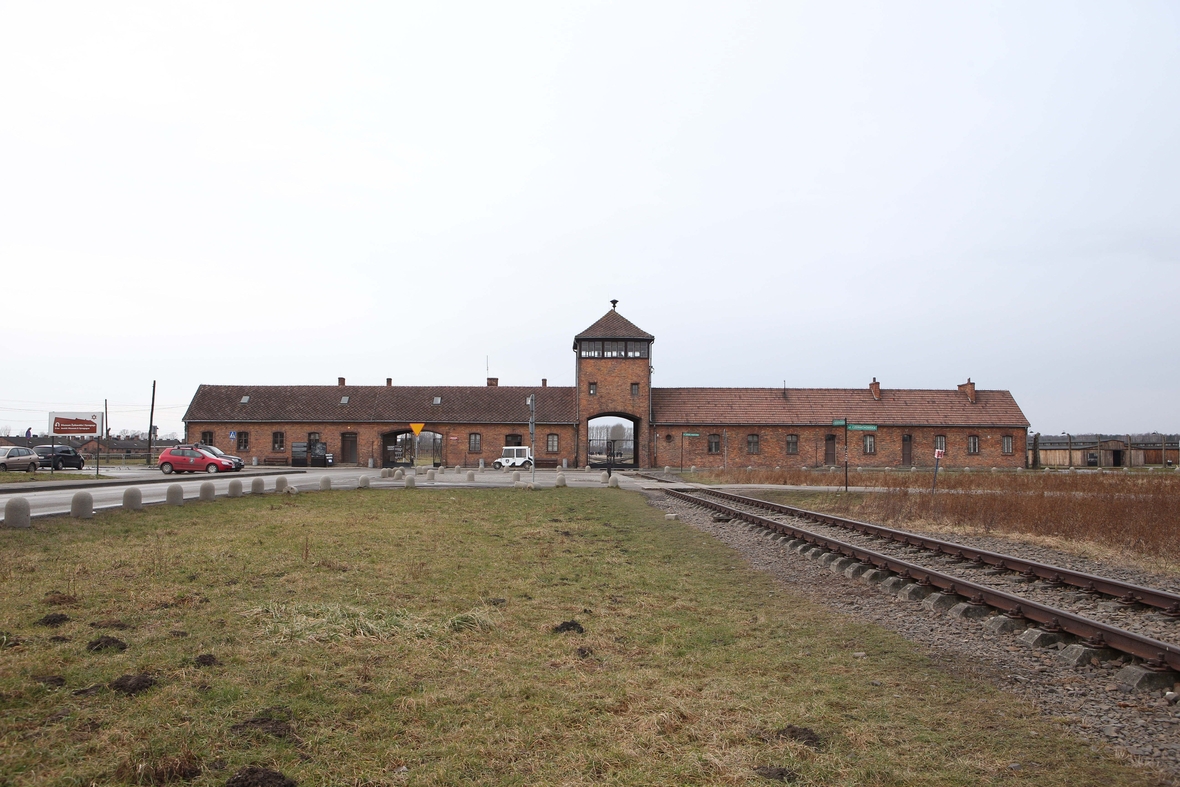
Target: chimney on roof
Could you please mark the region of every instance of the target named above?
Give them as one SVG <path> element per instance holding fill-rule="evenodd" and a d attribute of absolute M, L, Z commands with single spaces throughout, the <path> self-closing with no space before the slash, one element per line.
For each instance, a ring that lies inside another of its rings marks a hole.
<path fill-rule="evenodd" d="M 871 383 L 870 382 L 869 388 L 872 393 L 874 400 L 880 401 L 881 397 L 880 385 L 874 376 Z"/>
<path fill-rule="evenodd" d="M 386 378 L 386 386 L 391 388 L 392 384 L 392 378 Z"/>
<path fill-rule="evenodd" d="M 542 377 L 541 386 L 543 388 L 547 387 L 547 379 Z"/>
<path fill-rule="evenodd" d="M 487 377 L 487 387 L 498 387 L 498 378 L 492 377 Z"/>
<path fill-rule="evenodd" d="M 343 377 L 339 377 L 338 380 L 338 386 L 342 387 L 345 386 L 345 378 Z"/>
<path fill-rule="evenodd" d="M 976 391 L 975 384 L 968 377 L 967 383 L 957 385 L 959 391 L 965 393 L 969 402 L 973 404 L 976 403 Z"/>

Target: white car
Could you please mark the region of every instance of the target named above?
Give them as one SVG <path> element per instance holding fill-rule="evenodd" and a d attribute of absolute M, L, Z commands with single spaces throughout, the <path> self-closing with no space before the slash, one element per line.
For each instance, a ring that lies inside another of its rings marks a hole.
<path fill-rule="evenodd" d="M 529 447 L 504 447 L 502 450 L 502 456 L 493 462 L 493 468 L 498 469 L 506 467 L 518 467 L 528 469 L 532 467 L 533 462 L 533 458 Z"/>

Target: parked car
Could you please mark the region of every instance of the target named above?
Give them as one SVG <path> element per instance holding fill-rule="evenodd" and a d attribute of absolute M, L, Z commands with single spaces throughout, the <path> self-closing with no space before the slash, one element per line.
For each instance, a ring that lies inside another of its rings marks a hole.
<path fill-rule="evenodd" d="M 38 455 L 32 449 L 10 446 L 0 446 L 0 471 L 20 471 L 35 472 L 40 463 Z"/>
<path fill-rule="evenodd" d="M 244 463 L 240 457 L 227 454 L 214 446 L 201 443 L 198 443 L 191 446 L 193 448 L 206 451 L 216 456 L 230 460 L 234 465 L 233 470 L 238 471 L 242 470 Z M 189 446 L 180 446 L 183 447 L 191 447 Z"/>
<path fill-rule="evenodd" d="M 63 445 L 55 446 L 37 446 L 32 449 L 38 455 L 41 468 L 51 467 L 55 470 L 61 470 L 65 467 L 71 467 L 79 470 L 84 468 L 85 460 L 74 448 Z"/>
<path fill-rule="evenodd" d="M 161 453 L 158 464 L 159 469 L 165 474 L 191 472 L 199 472 L 214 473 L 234 470 L 233 462 L 225 458 L 219 457 L 207 451 L 185 446 L 167 448 Z"/>
<path fill-rule="evenodd" d="M 494 469 L 500 469 L 504 467 L 520 467 L 526 469 L 532 468 L 533 460 L 530 447 L 504 447 L 502 450 L 502 456 L 493 462 Z"/>

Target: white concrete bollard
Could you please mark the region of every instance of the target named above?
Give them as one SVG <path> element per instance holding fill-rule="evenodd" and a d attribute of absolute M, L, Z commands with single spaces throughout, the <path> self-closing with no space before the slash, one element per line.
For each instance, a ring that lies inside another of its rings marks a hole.
<path fill-rule="evenodd" d="M 671 467 L 669 466 L 665 466 L 663 470 L 664 474 L 670 474 L 671 472 Z"/>
<path fill-rule="evenodd" d="M 606 471 L 603 471 L 600 476 L 601 483 L 606 484 L 611 477 Z"/>
<path fill-rule="evenodd" d="M 666 521 L 675 521 L 678 519 L 678 515 L 674 513 L 668 513 L 664 516 Z"/>
<path fill-rule="evenodd" d="M 367 475 L 362 475 L 358 481 L 358 489 L 365 489 L 370 488 L 371 477 Z"/>
<path fill-rule="evenodd" d="M 512 474 L 512 478 L 513 482 L 519 482 L 521 479 L 521 473 L 518 471 L 514 471 Z"/>
<path fill-rule="evenodd" d="M 331 478 L 327 476 L 322 476 L 319 481 L 319 491 L 329 491 L 332 489 L 332 485 Z"/>
<path fill-rule="evenodd" d="M 258 457 L 256 457 L 256 456 L 252 458 L 252 463 L 251 461 L 252 466 L 258 466 L 259 462 Z"/>
<path fill-rule="evenodd" d="M 170 484 L 166 492 L 166 504 L 173 506 L 184 506 L 184 492 L 183 487 L 179 484 Z"/>
<path fill-rule="evenodd" d="M 607 486 L 611 488 L 618 488 L 619 484 L 618 477 L 613 475 L 609 479 Z"/>
<path fill-rule="evenodd" d="M 911 466 L 910 469 L 911 472 L 915 472 L 917 471 L 917 467 L 915 466 Z"/>
<path fill-rule="evenodd" d="M 690 473 L 694 473 L 694 475 L 697 471 L 697 467 L 695 465 L 690 467 Z"/>
<path fill-rule="evenodd" d="M 397 468 L 394 472 L 393 477 L 394 480 L 401 480 L 405 477 L 405 473 L 401 468 Z"/>
<path fill-rule="evenodd" d="M 141 489 L 134 487 L 129 487 L 124 492 L 123 497 L 122 508 L 130 510 L 138 510 L 143 508 Z"/>
<path fill-rule="evenodd" d="M 26 528 L 31 527 L 31 508 L 28 499 L 23 497 L 13 497 L 8 500 L 5 505 L 5 513 L 4 526 L 11 528 Z"/>
<path fill-rule="evenodd" d="M 480 458 L 482 459 L 479 459 L 479 464 L 478 466 L 480 471 L 484 470 L 485 464 L 484 459 Z"/>
<path fill-rule="evenodd" d="M 466 474 L 466 479 L 468 483 L 473 483 L 475 480 L 475 471 L 468 471 Z"/>
<path fill-rule="evenodd" d="M 199 489 L 199 501 L 213 501 L 216 495 L 214 483 L 210 481 L 201 482 Z"/>
<path fill-rule="evenodd" d="M 281 476 L 276 479 L 275 484 L 275 492 L 280 493 L 284 492 L 288 486 L 288 480 L 285 476 Z"/>
<path fill-rule="evenodd" d="M 404 482 L 405 488 L 410 489 L 415 488 L 416 483 L 415 476 L 411 475 L 405 477 L 405 481 Z"/>
<path fill-rule="evenodd" d="M 264 479 L 260 477 L 257 477 L 251 480 L 251 495 L 262 495 L 265 491 L 265 484 Z"/>
<path fill-rule="evenodd" d="M 559 488 L 567 487 L 567 482 L 566 478 L 564 474 L 559 472 L 556 477 L 555 486 Z"/>
<path fill-rule="evenodd" d="M 298 494 L 299 492 L 298 488 L 292 484 L 285 487 L 283 491 L 284 494 L 291 495 L 293 496 Z"/>
<path fill-rule="evenodd" d="M 228 489 L 228 497 L 233 498 L 239 498 L 243 496 L 243 485 L 241 479 L 234 479 L 229 482 Z"/>
<path fill-rule="evenodd" d="M 368 460 L 368 468 L 372 469 L 374 466 L 374 462 L 373 458 L 370 457 Z"/>
<path fill-rule="evenodd" d="M 434 481 L 436 477 L 436 471 L 433 469 L 429 469 L 426 474 L 426 481 Z"/>
<path fill-rule="evenodd" d="M 72 496 L 70 516 L 74 518 L 88 519 L 93 516 L 93 497 L 89 492 L 83 491 L 78 491 Z"/>

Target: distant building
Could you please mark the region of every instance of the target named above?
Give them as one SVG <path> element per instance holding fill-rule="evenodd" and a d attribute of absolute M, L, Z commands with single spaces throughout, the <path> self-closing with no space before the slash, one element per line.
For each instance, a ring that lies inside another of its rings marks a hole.
<path fill-rule="evenodd" d="M 486 386 L 393 386 L 350 386 L 340 377 L 336 386 L 200 385 L 184 417 L 186 440 L 206 442 L 261 464 L 304 462 L 331 453 L 335 464 L 389 466 L 426 460 L 452 466 L 491 464 L 505 446 L 530 445 L 528 396 L 536 396 L 535 443 L 538 466 L 613 464 L 619 466 L 775 467 L 834 466 L 848 460 L 853 466 L 900 467 L 933 465 L 936 449 L 944 452 L 943 466 L 1024 467 L 1028 422 L 1009 391 L 978 389 L 971 380 L 950 390 L 886 389 L 874 379 L 865 389 L 745 388 L 652 388 L 653 337 L 612 309 L 574 339 L 576 386 L 500 386 L 497 378 L 488 378 Z M 629 424 L 615 433 L 591 427 L 611 420 Z"/>

